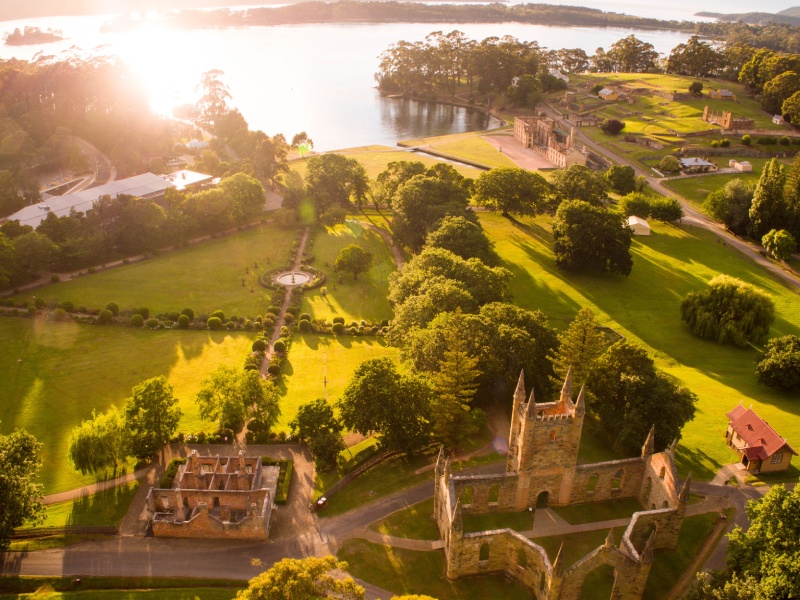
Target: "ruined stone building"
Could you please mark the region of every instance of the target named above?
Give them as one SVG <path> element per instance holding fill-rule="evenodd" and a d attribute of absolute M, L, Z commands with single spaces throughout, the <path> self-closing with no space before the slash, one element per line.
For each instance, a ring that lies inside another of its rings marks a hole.
<path fill-rule="evenodd" d="M 703 113 L 703 120 L 711 124 L 717 124 L 723 129 L 733 129 L 737 130 L 742 129 L 752 129 L 756 126 L 753 119 L 742 117 L 733 117 L 732 112 L 728 111 L 717 112 L 709 110 L 709 106 L 705 106 Z"/>
<path fill-rule="evenodd" d="M 152 534 L 159 537 L 208 538 L 267 540 L 280 467 L 262 465 L 261 457 L 245 457 L 241 450 L 237 457 L 200 457 L 194 449 L 185 465 L 180 466 L 171 489 L 151 488 L 147 498 L 147 508 L 151 514 Z"/>
<path fill-rule="evenodd" d="M 575 133 L 574 128 L 568 128 L 560 122 L 545 116 L 534 116 L 532 117 L 516 117 L 514 125 L 514 136 L 525 147 L 536 151 L 558 168 L 564 169 L 575 164 L 586 165 L 588 161 L 588 153 L 586 149 L 575 141 Z"/>
<path fill-rule="evenodd" d="M 500 571 L 524 584 L 536 600 L 578 600 L 585 577 L 597 568 L 611 565 L 615 578 L 611 598 L 630 600 L 642 598 L 655 550 L 676 547 L 689 495 L 689 481 L 678 491 L 674 457 L 677 439 L 669 450 L 655 453 L 653 429 L 647 437 L 640 457 L 592 464 L 579 464 L 578 455 L 585 410 L 583 387 L 574 403 L 572 397 L 572 374 L 570 369 L 557 402 L 537 403 L 532 395 L 526 402 L 523 374 L 515 390 L 506 471 L 503 475 L 456 476 L 450 474 L 449 460 L 441 452 L 436 466 L 434 514 L 444 543 L 448 579 Z M 572 565 L 564 565 L 561 550 L 552 564 L 542 547 L 511 529 L 464 533 L 463 516 L 525 510 L 532 507 L 559 506 L 634 497 L 644 509 L 635 513 L 617 547 L 610 532 L 605 543 Z"/>

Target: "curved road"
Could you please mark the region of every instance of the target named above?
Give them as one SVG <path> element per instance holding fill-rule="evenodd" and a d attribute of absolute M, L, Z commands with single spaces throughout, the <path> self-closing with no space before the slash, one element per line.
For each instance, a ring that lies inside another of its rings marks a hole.
<path fill-rule="evenodd" d="M 576 127 L 578 138 L 582 143 L 595 152 L 610 159 L 613 163 L 631 166 L 638 176 L 644 176 L 652 189 L 661 195 L 678 200 L 682 205 L 686 221 L 703 228 L 711 232 L 752 261 L 769 271 L 796 291 L 800 291 L 800 278 L 790 272 L 783 269 L 760 254 L 760 248 L 729 233 L 724 227 L 717 223 L 701 212 L 679 195 L 666 188 L 661 181 L 632 161 L 602 146 L 588 137 L 581 129 Z M 545 107 L 544 111 L 547 116 L 555 119 L 564 120 L 549 107 Z"/>

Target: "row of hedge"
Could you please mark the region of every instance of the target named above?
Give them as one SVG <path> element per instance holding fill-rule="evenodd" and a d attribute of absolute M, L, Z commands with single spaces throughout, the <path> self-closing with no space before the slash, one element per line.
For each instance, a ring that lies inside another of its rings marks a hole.
<path fill-rule="evenodd" d="M 275 498 L 275 503 L 279 505 L 285 505 L 288 500 L 291 484 L 293 472 L 293 460 L 276 460 L 266 456 L 262 456 L 262 466 L 279 466 L 280 470 Z"/>

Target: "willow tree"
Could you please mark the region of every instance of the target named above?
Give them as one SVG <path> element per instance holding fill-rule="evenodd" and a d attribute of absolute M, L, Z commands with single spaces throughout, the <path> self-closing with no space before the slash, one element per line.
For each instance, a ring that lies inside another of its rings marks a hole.
<path fill-rule="evenodd" d="M 113 405 L 105 414 L 96 414 L 93 410 L 91 419 L 82 421 L 80 426 L 73 428 L 69 439 L 68 456 L 74 468 L 83 474 L 100 472 L 108 468 L 116 469 L 119 465 L 125 461 L 127 442 L 125 421 L 122 413 Z"/>

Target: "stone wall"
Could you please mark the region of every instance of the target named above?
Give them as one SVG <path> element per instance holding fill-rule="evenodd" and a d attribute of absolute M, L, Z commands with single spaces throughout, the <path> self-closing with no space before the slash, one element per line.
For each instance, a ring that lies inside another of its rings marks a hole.
<path fill-rule="evenodd" d="M 651 509 L 676 508 L 678 504 L 677 475 L 671 453 L 667 452 L 650 455 L 645 462 L 643 477 L 639 499 L 643 507 Z"/>
<path fill-rule="evenodd" d="M 684 510 L 670 508 L 664 509 L 638 512 L 634 514 L 623 537 L 623 543 L 628 548 L 640 552 L 651 535 L 655 532 L 653 544 L 654 549 L 673 549 L 677 547 L 677 543 L 684 516 Z"/>
<path fill-rule="evenodd" d="M 571 504 L 594 502 L 625 498 L 638 498 L 640 493 L 645 465 L 645 460 L 638 458 L 632 459 L 585 464 L 576 467 L 570 500 Z"/>
<path fill-rule="evenodd" d="M 611 600 L 636 600 L 641 599 L 651 566 L 651 560 L 645 561 L 637 561 L 608 540 L 606 544 L 598 548 L 570 567 L 564 574 L 560 592 L 559 600 L 576 600 L 580 598 L 584 580 L 592 571 L 604 565 L 609 565 L 615 569 L 615 578 L 611 596 Z"/>
<path fill-rule="evenodd" d="M 157 537 L 190 538 L 216 538 L 223 537 L 229 539 L 252 540 L 267 540 L 272 509 L 272 502 L 262 503 L 260 510 L 254 502 L 243 517 L 236 522 L 225 521 L 225 511 L 220 515 L 210 514 L 207 503 L 200 503 L 197 508 L 193 510 L 186 521 L 177 521 L 175 513 L 156 513 L 152 521 L 153 535 Z"/>

